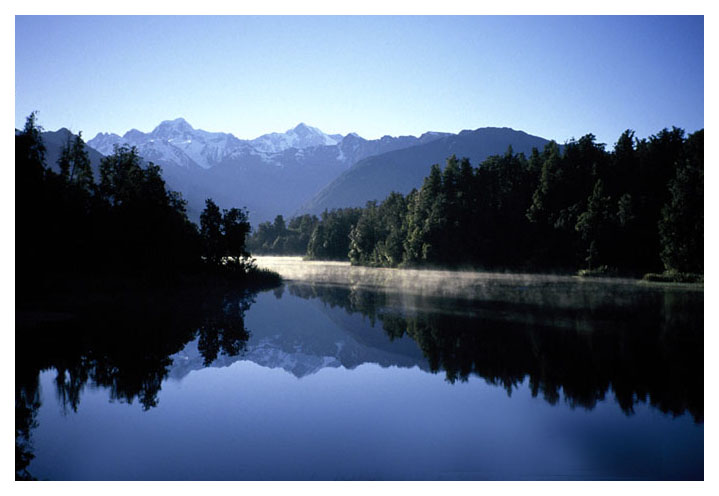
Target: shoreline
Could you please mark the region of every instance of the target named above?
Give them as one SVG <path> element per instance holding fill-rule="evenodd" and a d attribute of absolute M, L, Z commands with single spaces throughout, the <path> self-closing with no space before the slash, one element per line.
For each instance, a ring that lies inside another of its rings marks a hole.
<path fill-rule="evenodd" d="M 311 282 L 331 282 L 325 280 L 329 271 L 346 271 L 350 280 L 352 273 L 359 275 L 385 274 L 390 278 L 396 275 L 403 279 L 409 279 L 413 276 L 453 279 L 476 279 L 480 281 L 505 282 L 562 283 L 566 282 L 631 285 L 640 287 L 694 290 L 704 290 L 704 282 L 678 282 L 663 280 L 646 280 L 646 276 L 640 277 L 600 275 L 580 275 L 576 273 L 565 272 L 489 271 L 473 269 L 423 268 L 374 267 L 358 265 L 352 265 L 349 261 L 323 260 L 305 260 L 302 256 L 260 255 L 255 257 L 257 266 L 278 272 L 283 279 Z M 310 277 L 295 279 L 292 273 L 301 266 Z"/>

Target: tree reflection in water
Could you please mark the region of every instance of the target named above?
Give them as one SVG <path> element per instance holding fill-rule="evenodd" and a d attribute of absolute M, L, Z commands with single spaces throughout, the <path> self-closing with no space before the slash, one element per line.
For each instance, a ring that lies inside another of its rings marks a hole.
<path fill-rule="evenodd" d="M 318 299 L 330 306 L 368 317 L 370 326 L 381 328 L 389 341 L 409 335 L 421 350 L 434 373 L 443 372 L 449 382 L 466 381 L 474 375 L 511 392 L 526 380 L 533 394 L 555 405 L 562 399 L 571 406 L 591 409 L 612 393 L 624 413 L 632 415 L 635 404 L 642 401 L 670 415 L 691 414 L 696 422 L 703 422 L 703 292 L 645 288 L 622 285 L 595 288 L 590 284 L 551 285 L 533 288 L 510 284 L 488 290 L 479 298 L 450 298 L 372 289 L 363 286 L 294 284 L 275 289 L 275 298 L 282 298 L 284 291 L 305 299 Z M 16 479 L 32 478 L 27 469 L 33 457 L 31 435 L 40 405 L 39 374 L 45 370 L 56 369 L 55 390 L 66 412 L 77 411 L 83 390 L 88 384 L 107 388 L 112 400 L 131 403 L 137 399 L 145 411 L 157 405 L 160 388 L 169 373 L 171 358 L 195 338 L 205 366 L 210 364 L 221 355 L 236 356 L 242 353 L 250 336 L 243 317 L 254 300 L 253 294 L 241 291 L 210 291 L 175 293 L 148 292 L 116 295 L 102 302 L 91 302 L 63 320 L 61 314 L 51 321 L 18 321 L 16 336 Z"/>
<path fill-rule="evenodd" d="M 580 285 L 557 286 L 526 292 L 520 287 L 513 293 L 505 288 L 482 299 L 451 299 L 339 286 L 295 284 L 289 287 L 291 294 L 304 298 L 318 298 L 330 306 L 343 308 L 349 313 L 360 313 L 368 317 L 372 326 L 378 321 L 391 340 L 407 334 L 415 341 L 427 359 L 433 372 L 444 371 L 448 382 L 465 381 L 472 375 L 481 377 L 491 384 L 505 388 L 508 394 L 527 378 L 533 396 L 541 395 L 549 404 L 556 404 L 562 395 L 570 406 L 591 409 L 611 391 L 624 412 L 631 415 L 636 402 L 647 402 L 661 411 L 677 416 L 689 411 L 696 422 L 703 422 L 703 292 L 626 286 L 594 288 Z"/>
<path fill-rule="evenodd" d="M 206 366 L 212 363 L 220 354 L 235 356 L 242 352 L 250 335 L 244 325 L 244 314 L 254 300 L 251 292 L 237 290 L 172 293 L 145 292 L 118 295 L 110 301 L 96 302 L 76 312 L 77 317 L 57 318 L 50 321 L 18 322 L 16 336 L 16 479 L 29 479 L 28 466 L 33 457 L 30 434 L 36 423 L 37 411 L 41 405 L 38 380 L 41 371 L 54 369 L 58 372 L 55 380 L 56 392 L 64 411 L 77 411 L 83 390 L 89 384 L 108 388 L 111 400 L 131 403 L 137 398 L 145 411 L 159 404 L 157 396 L 172 364 L 171 355 L 183 349 L 188 342 L 195 339 Z"/>

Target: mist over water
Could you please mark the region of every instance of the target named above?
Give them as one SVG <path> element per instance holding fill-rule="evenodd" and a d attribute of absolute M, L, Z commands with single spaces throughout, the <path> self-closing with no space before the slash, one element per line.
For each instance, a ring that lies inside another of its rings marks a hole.
<path fill-rule="evenodd" d="M 257 266 L 277 271 L 286 281 L 327 285 L 345 285 L 355 289 L 369 289 L 382 292 L 399 294 L 409 298 L 413 297 L 461 299 L 506 302 L 568 308 L 593 308 L 609 305 L 614 306 L 634 303 L 638 297 L 652 293 L 672 294 L 703 293 L 703 287 L 695 285 L 670 285 L 650 284 L 624 278 L 585 278 L 565 275 L 436 270 L 400 269 L 353 266 L 348 262 L 324 261 L 306 261 L 299 257 L 271 256 L 256 257 Z"/>
<path fill-rule="evenodd" d="M 699 286 L 661 285 L 618 279 L 585 279 L 568 276 L 363 268 L 340 262 L 309 262 L 296 257 L 260 257 L 257 264 L 280 272 L 284 285 L 258 294 L 223 290 L 112 301 L 91 313 L 22 334 L 17 363 L 16 420 L 22 428 L 15 444 L 30 475 L 42 479 L 224 479 L 228 480 L 337 479 L 703 479 L 703 292 Z"/>

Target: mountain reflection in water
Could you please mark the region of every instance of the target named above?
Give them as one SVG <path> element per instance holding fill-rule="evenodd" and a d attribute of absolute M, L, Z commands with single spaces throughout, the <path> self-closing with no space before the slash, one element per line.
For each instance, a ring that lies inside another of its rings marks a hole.
<path fill-rule="evenodd" d="M 406 336 L 412 338 L 428 361 L 431 372 L 444 372 L 448 381 L 467 380 L 471 374 L 510 391 L 527 377 L 534 396 L 539 394 L 552 405 L 560 400 L 560 389 L 569 405 L 592 409 L 611 389 L 623 411 L 630 415 L 635 402 L 648 402 L 663 412 L 678 415 L 688 411 L 698 423 L 703 420 L 703 294 L 694 292 L 669 292 L 635 291 L 632 295 L 617 293 L 613 306 L 606 301 L 607 294 L 596 295 L 578 292 L 579 304 L 568 294 L 557 296 L 556 305 L 498 300 L 462 300 L 320 285 L 290 284 L 289 293 L 304 298 L 317 298 L 329 305 L 368 317 L 370 325 L 378 324 L 391 340 Z"/>
<path fill-rule="evenodd" d="M 703 423 L 703 291 L 639 285 L 628 281 L 595 282 L 556 277 L 519 279 L 500 276 L 479 281 L 462 280 L 451 289 L 438 291 L 419 281 L 416 286 L 392 286 L 377 280 L 332 280 L 333 276 L 312 282 L 293 277 L 282 287 L 260 297 L 277 303 L 252 306 L 258 296 L 242 291 L 135 295 L 115 299 L 64 319 L 18 325 L 16 341 L 16 477 L 31 478 L 33 455 L 32 433 L 44 397 L 38 382 L 42 371 L 55 370 L 54 393 L 67 416 L 76 412 L 87 387 L 108 389 L 110 400 L 127 403 L 139 402 L 144 411 L 158 407 L 158 395 L 165 381 L 182 379 L 193 370 L 228 365 L 238 360 L 252 361 L 264 367 L 283 368 L 300 379 L 328 367 L 352 369 L 369 362 L 385 367 L 417 368 L 444 376 L 448 383 L 464 382 L 475 376 L 510 393 L 524 385 L 549 404 L 591 410 L 612 395 L 623 412 L 631 416 L 640 402 L 671 416 L 690 414 L 695 423 Z"/>

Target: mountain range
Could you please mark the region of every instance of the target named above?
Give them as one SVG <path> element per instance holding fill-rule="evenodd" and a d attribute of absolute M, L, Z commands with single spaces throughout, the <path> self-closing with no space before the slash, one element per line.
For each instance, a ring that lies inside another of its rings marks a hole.
<path fill-rule="evenodd" d="M 60 169 L 57 163 L 60 157 L 62 149 L 75 135 L 66 128 L 62 128 L 56 131 L 43 132 L 42 136 L 46 149 L 46 163 L 55 171 L 59 173 Z M 104 155 L 90 146 L 86 146 L 90 160 L 92 169 L 96 180 L 99 179 L 99 165 Z"/>
<path fill-rule="evenodd" d="M 320 213 L 325 209 L 350 206 L 363 206 L 367 200 L 381 200 L 392 191 L 406 193 L 421 184 L 433 163 L 443 164 L 448 156 L 468 157 L 475 166 L 489 155 L 504 153 L 510 145 L 517 152 L 531 153 L 532 147 L 543 148 L 547 140 L 508 128 L 483 128 L 457 133 L 427 132 L 419 136 L 385 136 L 371 141 L 354 134 L 327 134 L 317 128 L 301 123 L 283 133 L 269 133 L 250 140 L 240 139 L 229 133 L 207 131 L 193 128 L 184 118 L 164 121 L 148 133 L 133 129 L 121 136 L 113 133 L 99 133 L 87 142 L 93 168 L 96 172 L 101 156 L 113 153 L 114 147 L 124 145 L 134 146 L 145 161 L 160 165 L 169 188 L 180 192 L 188 202 L 188 215 L 196 222 L 207 198 L 213 198 L 221 208 L 247 207 L 253 225 L 272 219 L 279 213 L 287 217 L 303 213 Z M 42 133 L 46 143 L 48 163 L 54 168 L 61 149 L 71 134 L 67 129 Z"/>
<path fill-rule="evenodd" d="M 353 369 L 365 363 L 374 363 L 384 367 L 418 368 L 429 372 L 429 364 L 414 340 L 407 336 L 391 339 L 383 332 L 380 322 L 371 322 L 360 313 L 351 313 L 338 306 L 328 305 L 316 298 L 305 298 L 292 294 L 293 287 L 289 293 L 279 290 L 258 294 L 247 315 L 245 323 L 251 331 L 250 339 L 242 353 L 236 356 L 219 355 L 212 363 L 211 367 L 226 367 L 239 360 L 248 360 L 269 368 L 281 368 L 299 378 L 314 374 L 327 367 Z M 192 371 L 205 368 L 204 360 L 198 348 L 198 338 L 187 344 L 184 349 L 170 357 L 173 363 L 169 371 L 169 378 L 180 380 Z M 301 326 L 295 325 L 296 320 L 302 322 Z M 287 320 L 288 314 L 292 316 L 292 320 Z"/>
<path fill-rule="evenodd" d="M 187 201 L 190 218 L 197 220 L 206 198 L 211 197 L 223 208 L 247 207 L 253 224 L 274 218 L 277 214 L 291 215 L 322 188 L 355 163 L 366 157 L 430 142 L 443 137 L 447 133 L 426 133 L 419 137 L 408 136 L 392 137 L 386 136 L 377 140 L 366 140 L 353 133 L 344 136 L 326 134 L 318 129 L 302 123 L 284 133 L 265 134 L 253 140 L 241 140 L 229 133 L 215 133 L 194 129 L 184 118 L 161 122 L 152 132 L 146 133 L 133 129 L 123 135 L 100 133 L 86 144 L 104 154 L 111 154 L 114 146 L 125 144 L 136 147 L 143 158 L 162 167 L 164 176 L 170 188 L 181 192 Z"/>
<path fill-rule="evenodd" d="M 326 209 L 353 206 L 364 206 L 367 201 L 374 200 L 381 201 L 394 191 L 405 194 L 421 186 L 424 178 L 429 175 L 432 164 L 444 165 L 447 158 L 452 155 L 470 158 L 472 164 L 475 165 L 492 155 L 504 154 L 510 145 L 514 152 L 529 154 L 533 148 L 543 149 L 548 142 L 547 140 L 508 128 L 496 128 L 489 127 L 444 136 L 433 141 L 402 149 L 364 158 L 342 173 L 309 201 L 300 208 L 300 212 L 319 214 Z"/>

